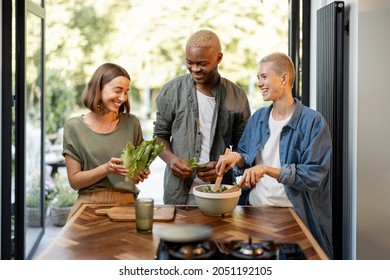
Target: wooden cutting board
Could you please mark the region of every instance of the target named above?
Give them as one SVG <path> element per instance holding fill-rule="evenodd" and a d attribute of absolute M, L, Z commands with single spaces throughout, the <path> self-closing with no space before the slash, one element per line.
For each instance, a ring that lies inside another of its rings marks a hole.
<path fill-rule="evenodd" d="M 135 209 L 134 204 L 130 206 L 118 206 L 110 208 L 104 209 L 99 209 L 95 210 L 95 215 L 107 215 L 111 220 L 116 221 L 135 221 Z M 166 222 L 173 221 L 175 216 L 175 205 L 166 205 L 162 206 L 154 206 L 154 221 L 159 221 Z"/>

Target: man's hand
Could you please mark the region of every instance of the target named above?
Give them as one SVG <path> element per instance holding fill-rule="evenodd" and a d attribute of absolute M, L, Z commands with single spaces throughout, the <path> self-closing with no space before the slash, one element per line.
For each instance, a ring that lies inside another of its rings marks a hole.
<path fill-rule="evenodd" d="M 205 182 L 210 182 L 215 180 L 217 176 L 215 167 L 217 162 L 213 161 L 212 162 L 208 162 L 205 166 L 196 170 L 196 174 L 198 177 L 199 178 Z"/>
<path fill-rule="evenodd" d="M 187 166 L 185 161 L 182 159 L 172 154 L 172 155 L 169 160 L 169 165 L 171 169 L 173 174 L 183 180 L 187 178 L 191 175 L 192 171 L 192 169 Z"/>

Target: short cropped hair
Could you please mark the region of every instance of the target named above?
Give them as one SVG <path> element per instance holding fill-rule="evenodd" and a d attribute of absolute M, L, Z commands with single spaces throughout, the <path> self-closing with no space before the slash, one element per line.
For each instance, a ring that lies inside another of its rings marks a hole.
<path fill-rule="evenodd" d="M 221 52 L 221 44 L 218 36 L 213 32 L 209 30 L 200 30 L 196 32 L 188 39 L 186 46 L 186 48 L 191 47 L 197 47 L 214 48 L 219 52 Z"/>
<path fill-rule="evenodd" d="M 295 77 L 295 68 L 293 63 L 290 57 L 283 53 L 277 52 L 268 55 L 264 57 L 260 60 L 259 65 L 265 63 L 272 63 L 271 67 L 277 74 L 282 75 L 286 72 L 288 73 L 290 78 L 288 82 L 291 84 L 289 85 L 294 85 Z"/>
<path fill-rule="evenodd" d="M 98 112 L 98 105 L 101 101 L 102 91 L 103 87 L 116 77 L 122 76 L 128 78 L 131 82 L 130 76 L 126 70 L 120 66 L 116 64 L 112 63 L 105 63 L 100 66 L 95 70 L 82 94 L 81 98 L 84 105 L 89 109 L 94 112 Z M 128 98 L 127 101 L 122 104 L 118 111 L 121 112 L 130 112 L 130 104 Z"/>

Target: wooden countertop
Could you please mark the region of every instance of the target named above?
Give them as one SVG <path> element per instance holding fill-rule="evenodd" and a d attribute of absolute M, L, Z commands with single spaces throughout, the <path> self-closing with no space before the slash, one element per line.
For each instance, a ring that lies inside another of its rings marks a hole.
<path fill-rule="evenodd" d="M 277 243 L 298 243 L 309 260 L 328 259 L 326 255 L 297 215 L 293 209 L 288 208 L 241 206 L 237 206 L 233 213 L 224 217 L 214 217 L 205 215 L 195 206 L 176 206 L 176 214 L 173 222 L 154 222 L 152 234 L 141 234 L 136 231 L 135 222 L 120 222 L 112 221 L 106 216 L 96 215 L 95 209 L 107 208 L 108 205 L 84 204 L 62 229 L 54 241 L 39 255 L 37 259 L 74 260 L 111 260 L 115 259 L 128 260 L 150 260 L 154 259 L 160 239 L 159 233 L 169 226 L 183 224 L 201 224 L 210 226 L 213 230 L 213 240 L 222 240 L 227 241 L 241 239 L 246 241 L 251 234 L 253 242 L 271 240 Z"/>

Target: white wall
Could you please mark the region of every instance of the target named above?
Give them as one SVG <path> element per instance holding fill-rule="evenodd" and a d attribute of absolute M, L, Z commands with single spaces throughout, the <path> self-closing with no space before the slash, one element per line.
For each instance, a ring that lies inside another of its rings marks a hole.
<path fill-rule="evenodd" d="M 345 110 L 348 121 L 345 125 L 346 129 L 348 144 L 346 149 L 348 166 L 346 171 L 345 186 L 347 190 L 346 205 L 350 206 L 346 211 L 349 223 L 346 227 L 348 235 L 345 241 L 350 243 L 346 255 L 353 259 L 390 259 L 390 149 L 387 145 L 390 137 L 390 92 L 388 88 L 390 57 L 390 1 L 384 0 L 350 0 L 345 2 L 346 17 L 350 22 L 350 35 L 345 37 L 346 56 L 346 101 Z M 311 51 L 311 101 L 311 107 L 315 108 L 316 82 L 316 17 L 317 9 L 334 1 L 327 1 L 313 0 L 312 4 Z"/>
<path fill-rule="evenodd" d="M 390 48 L 390 1 L 384 0 L 360 0 L 359 5 L 359 19 L 358 28 L 359 32 L 358 45 L 359 49 L 358 66 L 357 146 L 357 259 L 390 259 L 390 149 L 389 145 L 390 133 L 390 92 L 388 84 L 390 80 L 389 74 L 390 58 L 389 52 Z"/>

